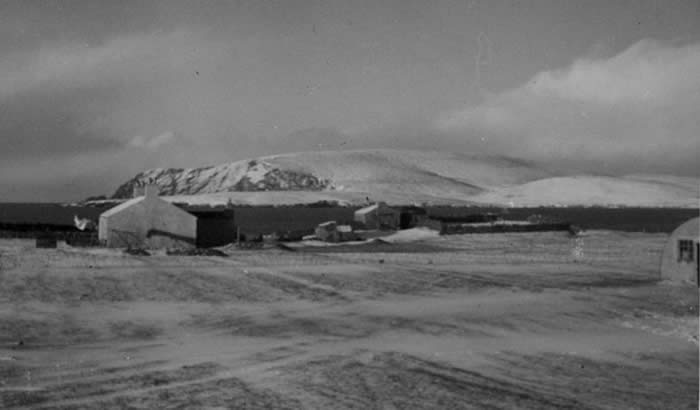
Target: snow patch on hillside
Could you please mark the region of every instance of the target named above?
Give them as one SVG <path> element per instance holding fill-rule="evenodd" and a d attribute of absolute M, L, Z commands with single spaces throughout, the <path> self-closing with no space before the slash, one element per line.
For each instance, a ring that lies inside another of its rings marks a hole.
<path fill-rule="evenodd" d="M 434 151 L 423 151 L 384 149 L 378 150 L 334 151 L 306 152 L 267 156 L 260 159 L 283 168 L 316 175 L 321 178 L 331 180 L 335 186 L 341 186 L 348 190 L 361 190 L 384 183 L 399 184 L 437 184 L 438 187 L 455 189 L 465 193 L 475 193 L 486 188 L 511 185 L 549 176 L 545 171 L 531 164 L 510 158 Z"/>
<path fill-rule="evenodd" d="M 621 178 L 590 176 L 577 176 L 575 177 L 557 177 L 538 180 L 515 186 L 499 188 L 471 197 L 473 201 L 514 206 L 538 206 L 557 205 L 570 206 L 574 205 L 597 206 L 641 206 L 664 207 L 698 207 L 698 179 L 691 185 L 687 179 L 667 176 L 657 178 Z"/>

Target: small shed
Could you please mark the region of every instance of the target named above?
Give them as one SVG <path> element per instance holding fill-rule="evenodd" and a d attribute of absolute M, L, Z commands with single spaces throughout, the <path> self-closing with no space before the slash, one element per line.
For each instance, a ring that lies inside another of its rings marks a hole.
<path fill-rule="evenodd" d="M 197 217 L 158 197 L 158 187 L 154 185 L 145 185 L 143 196 L 136 196 L 141 193 L 135 189 L 136 197 L 102 213 L 99 218 L 98 236 L 100 241 L 109 247 L 146 248 L 194 248 L 196 243 Z"/>
<path fill-rule="evenodd" d="M 336 221 L 330 221 L 319 224 L 316 228 L 315 231 L 315 236 L 320 240 L 330 242 L 337 242 L 339 239 L 338 227 Z"/>
<path fill-rule="evenodd" d="M 695 283 L 697 287 L 700 283 L 700 218 L 696 217 L 684 223 L 672 232 L 665 246 L 662 257 L 660 269 L 661 277 L 665 279 L 682 282 Z"/>
<path fill-rule="evenodd" d="M 354 215 L 354 220 L 363 225 L 366 229 L 391 230 L 399 229 L 400 223 L 400 211 L 390 207 L 385 202 L 378 202 L 370 206 L 357 210 Z"/>
<path fill-rule="evenodd" d="M 341 242 L 348 241 L 352 241 L 359 240 L 359 236 L 354 232 L 351 225 L 338 225 L 337 228 L 338 235 Z"/>
<path fill-rule="evenodd" d="M 319 224 L 315 230 L 315 237 L 320 240 L 328 242 L 340 242 L 357 240 L 358 238 L 350 225 L 338 225 L 336 221 L 330 221 Z"/>

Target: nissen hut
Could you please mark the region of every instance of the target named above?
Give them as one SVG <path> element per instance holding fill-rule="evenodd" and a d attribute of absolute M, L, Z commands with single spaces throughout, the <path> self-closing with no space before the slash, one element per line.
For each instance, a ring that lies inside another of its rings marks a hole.
<path fill-rule="evenodd" d="M 197 217 L 158 197 L 158 188 L 155 184 L 136 187 L 134 193 L 134 198 L 106 211 L 99 216 L 99 240 L 109 247 L 152 248 L 191 248 L 196 247 Z"/>
<path fill-rule="evenodd" d="M 676 281 L 700 284 L 700 259 L 698 254 L 700 253 L 700 218 L 696 217 L 684 223 L 675 230 L 670 236 L 664 249 L 661 264 L 661 278 Z"/>

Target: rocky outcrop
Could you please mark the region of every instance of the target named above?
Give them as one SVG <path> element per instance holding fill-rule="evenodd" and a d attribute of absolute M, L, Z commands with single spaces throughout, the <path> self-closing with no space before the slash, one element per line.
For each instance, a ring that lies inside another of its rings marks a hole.
<path fill-rule="evenodd" d="M 331 188 L 330 181 L 323 179 L 311 174 L 302 172 L 282 169 L 265 161 L 257 160 L 246 160 L 210 167 L 186 169 L 178 168 L 163 169 L 159 168 L 142 172 L 119 187 L 111 197 L 115 199 L 130 198 L 133 194 L 134 187 L 141 183 L 149 182 L 158 185 L 160 195 L 192 195 L 219 192 L 244 191 L 318 191 Z"/>

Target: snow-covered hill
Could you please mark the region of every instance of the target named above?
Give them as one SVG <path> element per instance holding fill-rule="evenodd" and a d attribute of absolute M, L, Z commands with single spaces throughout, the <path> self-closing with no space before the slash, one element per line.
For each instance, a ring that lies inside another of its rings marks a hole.
<path fill-rule="evenodd" d="M 269 156 L 208 167 L 188 169 L 155 169 L 143 172 L 118 188 L 112 198 L 130 198 L 135 184 L 151 180 L 160 186 L 160 193 L 172 201 L 215 204 L 229 202 L 247 204 L 291 204 L 324 201 L 337 201 L 343 203 L 364 203 L 368 198 L 398 204 L 429 202 L 443 204 L 486 203 L 506 206 L 579 205 L 676 206 L 690 207 L 698 205 L 698 178 L 646 175 L 633 175 L 619 178 L 586 176 L 578 177 L 557 176 L 529 163 L 511 158 L 428 151 L 396 150 L 357 150 L 347 151 L 304 152 Z"/>
<path fill-rule="evenodd" d="M 196 195 L 229 192 L 276 191 L 314 191 L 339 194 L 343 197 L 359 196 L 364 200 L 369 196 L 396 197 L 400 198 L 414 196 L 429 199 L 441 198 L 459 200 L 481 192 L 493 186 L 505 186 L 547 175 L 544 171 L 521 161 L 500 157 L 470 156 L 450 153 L 395 150 L 360 151 L 345 151 L 305 152 L 270 156 L 240 161 L 209 167 L 189 169 L 154 169 L 140 173 L 117 189 L 112 198 L 127 198 L 131 196 L 135 184 L 151 180 L 159 185 L 161 195 Z"/>
<path fill-rule="evenodd" d="M 695 207 L 700 205 L 698 197 L 700 188 L 698 179 L 669 176 L 630 176 L 615 178 L 611 177 L 589 176 L 557 177 L 541 179 L 519 185 L 494 189 L 472 197 L 474 201 L 516 206 L 561 206 L 584 205 L 612 206 Z"/>

